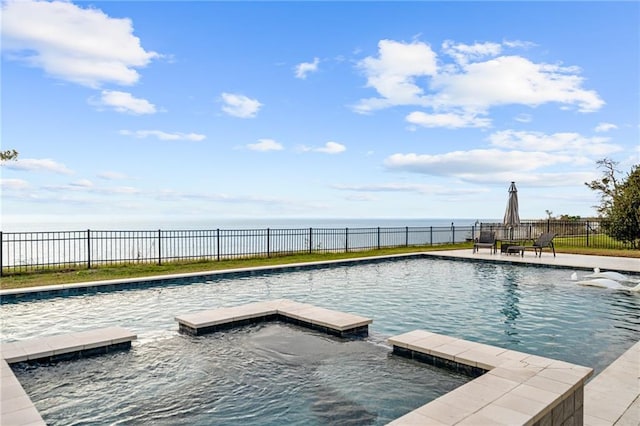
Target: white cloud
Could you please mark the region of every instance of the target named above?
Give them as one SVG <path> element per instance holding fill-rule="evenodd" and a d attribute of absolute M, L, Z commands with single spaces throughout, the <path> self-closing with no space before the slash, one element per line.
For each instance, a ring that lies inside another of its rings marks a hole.
<path fill-rule="evenodd" d="M 3 165 L 3 167 L 16 170 L 43 172 L 49 172 L 68 175 L 75 173 L 63 164 L 57 162 L 51 159 L 19 159 L 16 161 L 8 162 Z"/>
<path fill-rule="evenodd" d="M 242 118 L 254 118 L 262 105 L 259 101 L 240 94 L 222 93 L 221 98 L 225 105 L 222 108 L 223 111 L 232 116 Z"/>
<path fill-rule="evenodd" d="M 472 45 L 468 45 L 447 40 L 448 41 L 443 42 L 442 47 L 444 53 L 452 57 L 458 64 L 466 64 L 470 61 L 475 61 L 488 56 L 494 57 L 500 54 L 502 49 L 501 44 L 488 42 L 486 43 L 476 43 Z"/>
<path fill-rule="evenodd" d="M 506 47 L 511 48 L 527 49 L 532 48 L 537 46 L 537 44 L 533 43 L 534 42 L 515 40 L 503 40 L 502 44 Z"/>
<path fill-rule="evenodd" d="M 153 114 L 157 112 L 155 105 L 144 99 L 140 98 L 136 98 L 131 94 L 127 92 L 106 90 L 102 90 L 100 100 L 89 99 L 89 103 L 100 107 L 108 107 L 118 112 L 136 115 Z"/>
<path fill-rule="evenodd" d="M 388 192 L 393 193 L 397 192 L 410 193 L 416 193 L 424 195 L 455 195 L 476 194 L 480 192 L 488 192 L 489 188 L 452 188 L 449 186 L 435 185 L 431 184 L 403 183 L 391 182 L 391 183 L 356 185 L 336 184 L 331 187 L 339 190 L 371 193 Z"/>
<path fill-rule="evenodd" d="M 312 63 L 305 62 L 298 64 L 295 68 L 295 74 L 296 78 L 302 79 L 306 79 L 307 75 L 312 72 L 316 72 L 318 68 L 319 62 L 319 58 L 315 57 Z"/>
<path fill-rule="evenodd" d="M 102 172 L 97 174 L 97 175 L 100 179 L 109 180 L 123 180 L 128 178 L 128 176 L 123 173 L 110 171 L 105 171 L 107 172 Z"/>
<path fill-rule="evenodd" d="M 394 154 L 385 159 L 384 163 L 386 167 L 392 170 L 405 171 L 438 176 L 445 176 L 464 177 L 473 175 L 494 174 L 502 172 L 518 172 L 522 173 L 557 164 L 573 163 L 577 160 L 571 155 L 551 154 L 543 152 L 513 151 L 506 151 L 495 149 L 477 149 L 466 151 L 457 151 L 435 155 L 408 153 L 410 154 Z"/>
<path fill-rule="evenodd" d="M 382 98 L 363 99 L 354 107 L 357 112 L 365 113 L 385 107 L 397 105 L 413 105 L 422 103 L 421 98 L 424 94 L 423 89 L 416 84 L 415 78 L 434 75 L 437 69 L 436 60 L 436 55 L 428 44 L 420 42 L 404 43 L 391 40 L 381 40 L 378 44 L 378 57 L 368 57 L 359 62 L 358 66 L 363 70 L 367 79 L 367 86 L 375 89 Z"/>
<path fill-rule="evenodd" d="M 607 132 L 611 130 L 614 130 L 618 128 L 615 124 L 602 122 L 597 125 L 595 129 L 596 132 Z"/>
<path fill-rule="evenodd" d="M 488 108 L 501 105 L 516 104 L 536 106 L 546 103 L 556 102 L 565 105 L 577 105 L 580 112 L 592 112 L 602 107 L 604 103 L 594 91 L 585 90 L 580 87 L 584 79 L 578 75 L 577 67 L 566 67 L 541 63 L 534 63 L 525 58 L 517 56 L 502 56 L 483 62 L 469 63 L 459 71 L 442 73 L 434 77 L 431 86 L 435 91 L 432 104 L 433 108 L 461 108 L 474 111 L 486 111 Z"/>
<path fill-rule="evenodd" d="M 4 190 L 22 190 L 29 189 L 30 185 L 27 181 L 20 179 L 0 179 L 0 187 Z"/>
<path fill-rule="evenodd" d="M 370 194 L 350 194 L 344 198 L 349 201 L 362 202 L 378 201 L 378 198 Z"/>
<path fill-rule="evenodd" d="M 160 140 L 167 141 L 203 141 L 206 137 L 205 135 L 194 133 L 184 133 L 176 132 L 170 133 L 158 130 L 140 130 L 136 131 L 122 130 L 119 133 L 126 136 L 131 136 L 140 139 L 144 139 L 148 137 L 154 137 Z"/>
<path fill-rule="evenodd" d="M 335 142 L 330 141 L 325 144 L 325 146 L 315 149 L 315 151 L 328 154 L 337 154 L 346 151 L 346 147 L 342 144 Z"/>
<path fill-rule="evenodd" d="M 433 185 L 404 183 L 385 183 L 381 184 L 350 185 L 342 184 L 338 184 L 332 185 L 332 188 L 340 190 L 364 192 L 407 192 L 430 193 L 435 192 L 438 187 Z"/>
<path fill-rule="evenodd" d="M 70 187 L 75 188 L 85 189 L 94 187 L 93 182 L 87 179 L 80 179 L 80 180 L 73 182 L 69 183 Z"/>
<path fill-rule="evenodd" d="M 575 108 L 581 112 L 592 112 L 601 108 L 605 103 L 594 90 L 583 89 L 584 80 L 578 67 L 534 62 L 522 56 L 508 56 L 502 54 L 502 47 L 532 47 L 525 42 L 481 43 L 469 45 L 446 41 L 442 45 L 443 52 L 455 60 L 447 62 L 442 58 L 438 58 L 429 45 L 419 42 L 409 44 L 388 40 L 380 40 L 378 57 L 367 57 L 358 64 L 367 78 L 367 87 L 374 88 L 379 96 L 360 100 L 354 107 L 355 112 L 367 113 L 380 109 L 398 106 L 419 106 L 427 109 L 422 117 L 414 116 L 415 120 L 431 128 L 441 124 L 447 127 L 461 127 L 464 123 L 478 127 L 486 127 L 490 122 L 490 118 L 483 118 L 476 122 L 478 116 L 488 115 L 491 108 L 504 105 L 523 105 L 533 107 L 549 103 L 559 103 L 561 109 Z"/>
<path fill-rule="evenodd" d="M 490 127 L 491 121 L 486 118 L 482 118 L 470 113 L 458 113 L 454 112 L 446 113 L 429 114 L 419 111 L 414 111 L 405 117 L 407 122 L 425 127 L 440 127 L 453 128 L 476 127 L 481 128 Z"/>
<path fill-rule="evenodd" d="M 530 114 L 526 114 L 523 113 L 519 114 L 513 119 L 516 121 L 522 123 L 528 123 L 532 121 L 532 117 Z"/>
<path fill-rule="evenodd" d="M 80 192 L 89 194 L 108 195 L 125 195 L 140 194 L 139 190 L 133 187 L 127 186 L 105 187 L 94 186 L 93 182 L 83 179 L 64 185 L 45 185 L 42 189 L 53 192 L 62 192 L 62 193 L 70 191 L 75 192 Z"/>
<path fill-rule="evenodd" d="M 609 138 L 603 137 L 585 137 L 577 133 L 564 132 L 547 135 L 541 132 L 530 132 L 507 130 L 497 132 L 489 136 L 489 140 L 492 145 L 501 148 L 506 148 L 519 150 L 553 152 L 560 152 L 573 155 L 579 157 L 583 155 L 601 157 L 612 153 L 621 151 L 622 147 L 609 143 Z"/>
<path fill-rule="evenodd" d="M 585 182 L 591 181 L 597 178 L 597 174 L 590 172 L 542 172 L 538 171 L 534 172 L 528 172 L 511 171 L 507 172 L 502 172 L 491 174 L 484 174 L 461 176 L 461 179 L 474 184 L 505 184 L 505 182 L 516 181 L 518 186 L 539 187 L 573 187 L 571 192 L 575 192 L 576 187 L 583 187 Z M 545 197 L 552 196 L 545 193 Z"/>
<path fill-rule="evenodd" d="M 274 151 L 283 150 L 284 148 L 281 144 L 271 139 L 259 139 L 257 143 L 253 144 L 248 144 L 247 147 L 248 149 L 256 151 Z"/>
<path fill-rule="evenodd" d="M 105 194 L 114 194 L 129 195 L 141 193 L 139 189 L 129 186 L 118 186 L 116 187 L 111 187 L 97 188 L 94 192 Z"/>
<path fill-rule="evenodd" d="M 346 146 L 337 142 L 329 141 L 324 146 L 320 147 L 310 147 L 303 145 L 297 147 L 298 150 L 304 152 L 316 152 L 328 154 L 337 154 L 346 151 Z"/>
<path fill-rule="evenodd" d="M 82 8 L 70 2 L 56 1 L 9 0 L 2 3 L 2 37 L 3 49 L 14 53 L 11 58 L 23 61 L 31 66 L 42 68 L 46 73 L 60 79 L 95 88 L 99 87 L 104 83 L 113 83 L 121 85 L 131 85 L 137 82 L 140 77 L 136 69 L 147 65 L 153 59 L 159 56 L 156 52 L 146 51 L 141 47 L 139 38 L 133 35 L 132 20 L 111 18 L 97 8 Z"/>

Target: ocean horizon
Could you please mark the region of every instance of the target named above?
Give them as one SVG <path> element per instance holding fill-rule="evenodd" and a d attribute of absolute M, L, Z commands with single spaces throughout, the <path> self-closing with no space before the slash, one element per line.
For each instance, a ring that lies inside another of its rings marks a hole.
<path fill-rule="evenodd" d="M 164 230 L 263 229 L 340 228 L 410 227 L 428 227 L 471 226 L 478 222 L 501 222 L 501 219 L 453 218 L 347 218 L 245 218 L 204 219 L 186 218 L 168 219 L 121 219 L 109 220 L 105 219 L 59 220 L 52 221 L 16 220 L 9 221 L 3 220 L 1 232 L 44 232 L 93 230 L 102 231 L 121 230 L 125 231 Z"/>

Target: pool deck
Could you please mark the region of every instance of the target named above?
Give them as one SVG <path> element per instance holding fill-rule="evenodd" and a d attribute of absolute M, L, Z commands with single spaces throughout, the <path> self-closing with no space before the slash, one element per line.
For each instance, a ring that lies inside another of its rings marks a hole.
<path fill-rule="evenodd" d="M 622 273 L 627 273 L 640 274 L 640 258 L 630 258 L 557 253 L 555 257 L 549 251 L 544 251 L 541 257 L 537 257 L 531 252 L 526 252 L 522 258 L 519 254 L 491 253 L 487 250 L 483 250 L 479 252 L 473 253 L 471 249 L 464 249 L 462 250 L 448 250 L 425 252 L 423 254 L 429 257 L 436 257 L 452 259 L 469 259 L 500 263 L 525 264 L 532 265 L 571 268 L 591 271 L 597 267 L 604 271 L 616 271 Z"/>
<path fill-rule="evenodd" d="M 585 395 L 584 426 L 603 426 L 607 425 L 628 426 L 640 426 L 640 341 L 634 345 L 585 386 Z"/>

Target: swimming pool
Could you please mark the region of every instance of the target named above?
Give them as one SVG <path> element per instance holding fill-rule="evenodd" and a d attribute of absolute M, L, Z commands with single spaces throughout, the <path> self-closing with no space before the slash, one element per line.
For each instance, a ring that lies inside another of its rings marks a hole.
<path fill-rule="evenodd" d="M 208 282 L 194 282 L 188 285 L 167 285 L 151 288 L 2 304 L 2 340 L 6 341 L 118 324 L 137 333 L 139 338 L 131 354 L 180 340 L 173 317 L 178 314 L 269 299 L 285 298 L 374 318 L 367 343 L 380 348 L 389 336 L 420 328 L 465 339 L 541 355 L 591 367 L 599 372 L 640 338 L 640 297 L 636 294 L 578 286 L 569 279 L 572 270 L 498 264 L 427 259 L 406 259 L 385 262 L 281 273 L 270 273 L 240 278 L 221 278 Z M 33 374 L 26 370 L 17 374 L 28 393 L 39 386 L 36 378 L 42 373 Z M 85 363 L 108 362 L 104 359 L 69 364 L 71 370 L 88 368 Z M 47 416 L 39 401 L 52 397 L 32 395 L 35 405 Z M 236 335 L 224 333 L 225 338 Z M 116 369 L 118 375 L 127 373 Z"/>

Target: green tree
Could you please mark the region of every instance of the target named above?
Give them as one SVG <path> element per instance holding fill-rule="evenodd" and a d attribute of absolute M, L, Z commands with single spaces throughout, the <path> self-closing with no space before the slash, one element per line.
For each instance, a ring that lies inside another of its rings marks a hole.
<path fill-rule="evenodd" d="M 601 203 L 597 208 L 600 217 L 604 218 L 603 226 L 606 234 L 617 240 L 630 244 L 632 248 L 636 249 L 640 247 L 640 165 L 633 165 L 626 179 L 619 179 L 618 162 L 605 158 L 597 162 L 599 168 L 604 169 L 602 178 L 586 183 L 589 188 L 600 193 Z"/>
<path fill-rule="evenodd" d="M 585 183 L 589 188 L 600 193 L 600 206 L 595 206 L 600 216 L 606 216 L 612 205 L 614 195 L 619 185 L 617 176 L 620 172 L 617 167 L 619 163 L 608 158 L 604 158 L 596 162 L 598 168 L 603 169 L 603 176 L 599 179 L 594 180 L 590 182 Z"/>
<path fill-rule="evenodd" d="M 640 248 L 640 165 L 634 165 L 625 182 L 619 185 L 612 198 L 612 204 L 606 222 L 605 230 L 608 235 L 616 239 L 630 244 L 632 248 L 636 249 Z"/>
<path fill-rule="evenodd" d="M 9 149 L 11 150 L 0 151 L 0 161 L 3 161 L 16 160 L 18 156 L 18 152 L 14 149 Z"/>

